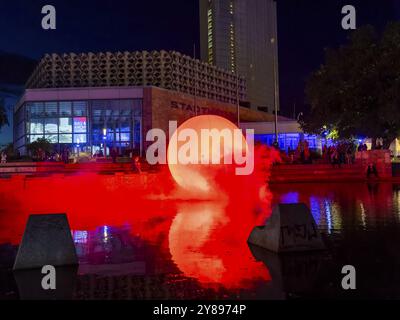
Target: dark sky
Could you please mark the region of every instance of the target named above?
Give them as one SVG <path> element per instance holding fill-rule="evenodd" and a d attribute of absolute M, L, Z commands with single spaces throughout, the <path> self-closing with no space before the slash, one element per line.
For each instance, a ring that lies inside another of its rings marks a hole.
<path fill-rule="evenodd" d="M 47 52 L 69 52 L 133 50 L 173 49 L 188 54 L 193 54 L 193 43 L 199 44 L 198 0 L 44 0 L 0 0 L 0 51 L 15 53 L 37 59 Z M 371 24 L 381 28 L 389 21 L 400 18 L 400 0 L 278 0 L 278 22 L 280 75 L 282 114 L 291 115 L 295 100 L 300 110 L 304 101 L 304 83 L 309 73 L 319 66 L 323 61 L 325 47 L 335 47 L 347 40 L 348 32 L 341 29 L 341 9 L 343 5 L 350 4 L 356 6 L 358 25 Z M 41 7 L 47 4 L 53 4 L 57 10 L 57 31 L 44 31 L 41 27 Z"/>

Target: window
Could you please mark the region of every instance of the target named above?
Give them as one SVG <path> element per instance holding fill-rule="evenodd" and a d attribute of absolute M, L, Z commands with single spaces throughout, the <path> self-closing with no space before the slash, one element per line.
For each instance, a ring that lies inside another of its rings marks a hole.
<path fill-rule="evenodd" d="M 60 102 L 60 116 L 72 116 L 72 102 Z"/>
<path fill-rule="evenodd" d="M 43 124 L 43 120 L 32 120 L 30 123 L 29 133 L 34 134 L 43 134 L 44 130 Z"/>
<path fill-rule="evenodd" d="M 34 118 L 37 117 L 42 117 L 44 113 L 44 107 L 43 103 L 37 102 L 31 104 L 29 110 L 30 108 L 30 117 Z"/>
<path fill-rule="evenodd" d="M 59 137 L 59 143 L 72 143 L 72 134 L 60 134 Z"/>
<path fill-rule="evenodd" d="M 120 134 L 120 141 L 121 141 L 125 142 L 130 141 L 130 132 L 123 132 L 121 133 Z"/>
<path fill-rule="evenodd" d="M 60 118 L 59 121 L 59 132 L 62 133 L 72 133 L 72 118 Z"/>
<path fill-rule="evenodd" d="M 86 143 L 87 141 L 86 134 L 74 134 L 74 143 L 79 144 Z"/>
<path fill-rule="evenodd" d="M 52 118 L 48 119 L 45 119 L 45 133 L 58 133 L 58 119 L 56 118 Z"/>
<path fill-rule="evenodd" d="M 75 116 L 82 117 L 86 116 L 86 111 L 87 107 L 86 106 L 86 102 L 84 101 L 76 101 L 74 102 L 73 103 L 73 115 Z"/>
<path fill-rule="evenodd" d="M 58 115 L 58 111 L 57 102 L 46 102 L 45 105 L 45 114 L 46 116 L 57 117 Z"/>
<path fill-rule="evenodd" d="M 86 117 L 76 117 L 73 119 L 74 123 L 74 133 L 86 133 L 87 127 L 86 123 L 87 123 Z"/>
<path fill-rule="evenodd" d="M 53 134 L 51 135 L 47 135 L 44 137 L 52 143 L 58 143 L 58 136 L 57 134 Z"/>
<path fill-rule="evenodd" d="M 129 132 L 131 129 L 130 122 L 122 121 L 124 122 L 120 123 L 120 131 L 123 132 Z"/>

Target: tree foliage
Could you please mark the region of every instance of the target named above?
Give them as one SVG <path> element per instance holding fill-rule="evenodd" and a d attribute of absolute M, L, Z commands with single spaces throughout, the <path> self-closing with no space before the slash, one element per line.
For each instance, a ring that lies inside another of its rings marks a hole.
<path fill-rule="evenodd" d="M 40 138 L 35 141 L 27 145 L 27 150 L 30 152 L 33 157 L 44 161 L 43 157 L 47 154 L 51 153 L 52 151 L 52 145 L 50 141 L 48 139 L 44 138 Z"/>
<path fill-rule="evenodd" d="M 349 43 L 337 49 L 331 49 L 326 51 L 325 63 L 309 77 L 306 87 L 306 97 L 311 106 L 311 113 L 301 121 L 302 128 L 308 133 L 321 134 L 325 131 L 337 130 L 339 138 L 349 139 L 358 136 L 383 139 L 386 149 L 394 139 L 400 135 L 400 22 L 388 24 L 382 35 L 379 35 L 373 27 L 367 26 L 358 29 L 351 35 Z"/>

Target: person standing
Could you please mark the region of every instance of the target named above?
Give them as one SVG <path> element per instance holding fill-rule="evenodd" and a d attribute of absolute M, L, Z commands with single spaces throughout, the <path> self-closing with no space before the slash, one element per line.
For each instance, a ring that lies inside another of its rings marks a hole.
<path fill-rule="evenodd" d="M 141 167 L 140 157 L 138 156 L 134 156 L 133 159 L 133 171 L 140 174 L 142 172 Z"/>
<path fill-rule="evenodd" d="M 111 155 L 110 153 L 112 160 L 112 162 L 114 163 L 118 162 L 115 160 L 117 160 L 117 156 L 118 154 L 115 148 L 112 148 L 111 153 L 110 151 Z"/>
<path fill-rule="evenodd" d="M 1 163 L 4 164 L 7 162 L 7 154 L 3 151 L 1 154 Z"/>

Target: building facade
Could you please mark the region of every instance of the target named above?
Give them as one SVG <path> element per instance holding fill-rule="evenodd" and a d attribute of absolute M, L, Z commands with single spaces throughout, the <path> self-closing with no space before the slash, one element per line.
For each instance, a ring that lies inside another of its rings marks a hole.
<path fill-rule="evenodd" d="M 81 152 L 93 155 L 98 152 L 109 155 L 111 148 L 115 148 L 120 155 L 127 155 L 132 152 L 143 155 L 146 149 L 152 142 L 146 141 L 147 132 L 153 128 L 158 128 L 168 133 L 169 121 L 177 121 L 179 125 L 195 115 L 211 114 L 223 116 L 233 122 L 237 122 L 237 105 L 195 96 L 177 91 L 150 86 L 129 86 L 127 87 L 93 87 L 71 88 L 47 88 L 27 89 L 15 108 L 14 115 L 14 146 L 22 155 L 27 154 L 27 145 L 39 138 L 46 138 L 53 144 L 55 150 L 60 152 L 66 148 L 75 154 Z M 240 117 L 242 121 L 273 121 L 273 115 L 240 107 Z"/>
<path fill-rule="evenodd" d="M 234 74 L 219 67 L 210 65 L 209 64 L 174 51 L 138 51 L 134 52 L 108 52 L 92 53 L 46 54 L 41 60 L 26 84 L 27 89 L 44 88 L 93 87 L 153 86 L 227 103 L 236 104 L 240 101 L 246 100 L 246 83 L 242 77 L 237 78 Z"/>
<path fill-rule="evenodd" d="M 323 145 L 332 145 L 333 141 L 328 140 L 316 135 L 307 134 L 303 132 L 300 125 L 296 120 L 280 117 L 278 123 L 277 130 L 278 128 L 278 143 L 279 149 L 284 151 L 293 150 L 295 151 L 301 141 L 307 141 L 309 148 L 314 151 L 321 152 Z M 272 146 L 275 141 L 275 131 L 274 122 L 269 121 L 265 122 L 244 122 L 239 126 L 243 129 L 253 129 L 255 134 L 254 138 L 256 143 L 260 143 L 265 145 Z"/>
<path fill-rule="evenodd" d="M 277 29 L 277 13 L 275 0 L 200 0 L 200 24 L 201 54 L 202 60 L 214 65 L 244 76 L 247 84 L 247 98 L 253 108 L 258 108 L 272 112 L 275 106 L 275 85 L 279 83 L 278 72 L 273 71 L 278 68 Z M 279 99 L 276 105 L 279 109 Z"/>
<path fill-rule="evenodd" d="M 168 133 L 169 121 L 177 121 L 178 126 L 193 116 L 208 114 L 219 115 L 237 123 L 239 110 L 241 121 L 254 122 L 259 121 L 270 122 L 274 121 L 274 115 L 240 106 L 239 102 L 246 99 L 246 82 L 231 72 L 174 52 L 158 51 L 144 52 L 90 53 L 56 55 L 46 55 L 40 62 L 27 83 L 25 91 L 14 110 L 14 147 L 23 155 L 28 153 L 28 145 L 40 138 L 45 138 L 53 144 L 55 151 L 61 152 L 66 148 L 76 154 L 84 153 L 109 155 L 111 149 L 116 149 L 120 155 L 127 155 L 131 153 L 143 155 L 147 148 L 152 142 L 145 141 L 149 129 L 158 128 Z"/>

